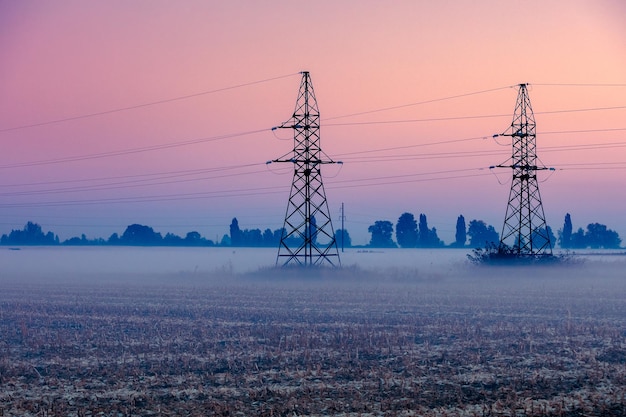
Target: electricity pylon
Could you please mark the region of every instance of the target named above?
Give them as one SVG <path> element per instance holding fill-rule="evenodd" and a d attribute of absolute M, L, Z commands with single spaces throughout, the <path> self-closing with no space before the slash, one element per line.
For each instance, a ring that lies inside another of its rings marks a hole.
<path fill-rule="evenodd" d="M 512 169 L 513 175 L 507 208 L 500 241 L 500 251 L 507 247 L 512 248 L 514 253 L 519 256 L 552 256 L 552 248 L 546 222 L 537 180 L 537 171 L 555 169 L 537 165 L 536 144 L 536 124 L 527 89 L 527 84 L 520 84 L 513 120 L 509 129 L 502 134 L 493 136 L 510 136 L 512 140 L 512 157 L 508 160 L 509 164 L 504 163 L 496 166 Z"/>
<path fill-rule="evenodd" d="M 293 156 L 289 157 L 291 152 L 280 158 L 269 162 L 293 163 L 294 167 L 294 175 L 285 217 L 276 264 L 285 266 L 292 264 L 303 266 L 314 266 L 328 263 L 332 266 L 340 266 L 340 260 L 322 179 L 321 165 L 337 163 L 322 152 L 320 145 L 320 115 L 309 72 L 302 72 L 302 78 L 294 113 L 290 119 L 274 129 L 283 128 L 294 129 L 294 143 Z"/>

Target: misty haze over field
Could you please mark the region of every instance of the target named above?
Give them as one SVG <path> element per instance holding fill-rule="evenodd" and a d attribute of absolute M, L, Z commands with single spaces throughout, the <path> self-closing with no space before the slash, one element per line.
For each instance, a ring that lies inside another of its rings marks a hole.
<path fill-rule="evenodd" d="M 536 416 L 571 415 L 616 415 L 625 413 L 626 355 L 625 257 L 608 253 L 586 256 L 583 263 L 538 267 L 476 267 L 465 260 L 465 250 L 396 250 L 385 252 L 345 251 L 342 269 L 274 269 L 275 251 L 260 249 L 183 248 L 38 248 L 0 251 L 3 270 L 0 280 L 0 411 L 6 415 L 155 415 L 255 415 L 434 416 L 513 415 Z"/>

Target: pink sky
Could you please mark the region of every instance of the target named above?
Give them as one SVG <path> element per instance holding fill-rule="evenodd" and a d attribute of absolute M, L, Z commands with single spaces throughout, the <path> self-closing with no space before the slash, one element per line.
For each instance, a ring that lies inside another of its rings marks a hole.
<path fill-rule="evenodd" d="M 490 139 L 510 125 L 517 92 L 515 88 L 352 117 L 335 117 L 530 82 L 530 94 L 537 121 L 539 155 L 544 164 L 560 169 L 540 184 L 547 220 L 555 231 L 562 227 L 564 214 L 570 211 L 575 227 L 601 221 L 626 239 L 624 176 L 626 172 L 626 129 L 626 117 L 626 109 L 549 113 L 560 110 L 626 106 L 626 86 L 550 86 L 542 84 L 626 84 L 626 7 L 621 0 L 520 1 L 272 1 L 268 2 L 220 1 L 53 1 L 0 1 L 0 130 L 111 110 L 293 74 L 277 80 L 156 105 L 64 122 L 1 132 L 0 234 L 33 220 L 64 239 L 84 232 L 91 238 L 124 232 L 126 225 L 137 222 L 153 226 L 157 231 L 183 234 L 194 229 L 211 239 L 224 235 L 233 216 L 243 228 L 281 228 L 292 175 L 283 168 L 263 164 L 292 150 L 291 132 L 268 130 L 291 116 L 302 70 L 310 71 L 322 117 L 322 147 L 329 156 L 346 162 L 341 170 L 329 166 L 323 173 L 331 212 L 338 221 L 341 202 L 346 204 L 347 228 L 357 245 L 368 242 L 367 227 L 379 218 L 395 222 L 403 212 L 424 213 L 446 243 L 452 242 L 457 215 L 484 220 L 501 230 L 510 184 L 510 173 L 502 170 L 495 176 L 485 168 L 505 161 L 511 149 Z M 261 133 L 145 152 L 41 165 L 31 163 L 162 145 L 263 129 Z M 505 116 L 475 119 L 381 124 L 353 124 L 359 122 L 425 119 L 489 115 Z M 178 176 L 180 171 L 216 169 L 240 165 L 233 170 Z M 110 203 L 111 199 L 148 197 L 161 201 Z M 385 152 L 359 152 L 404 146 L 415 147 Z M 481 137 L 487 138 L 435 145 L 429 143 Z M 152 186 L 143 181 L 149 173 L 159 178 Z M 604 130 L 584 133 L 547 133 L 577 130 Z M 77 203 L 105 199 L 105 205 Z M 189 193 L 190 199 L 175 199 L 181 193 Z M 579 163 L 594 163 L 580 170 Z M 584 151 L 574 145 L 593 146 Z M 458 173 L 433 174 L 465 169 Z"/>

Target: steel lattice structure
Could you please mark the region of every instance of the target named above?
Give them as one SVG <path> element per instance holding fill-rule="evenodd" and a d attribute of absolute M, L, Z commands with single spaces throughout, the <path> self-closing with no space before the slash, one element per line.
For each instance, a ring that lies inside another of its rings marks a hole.
<path fill-rule="evenodd" d="M 285 266 L 292 264 L 303 266 L 312 266 L 328 264 L 332 266 L 340 266 L 340 259 L 322 179 L 321 165 L 337 163 L 323 153 L 320 146 L 320 115 L 309 72 L 302 72 L 302 78 L 294 112 L 291 118 L 275 129 L 282 128 L 294 129 L 294 143 L 293 156 L 289 157 L 291 152 L 282 157 L 269 162 L 293 163 L 294 167 L 294 175 L 287 207 L 276 264 Z"/>
<path fill-rule="evenodd" d="M 512 156 L 509 165 L 503 164 L 497 166 L 512 169 L 513 175 L 505 218 L 500 241 L 500 251 L 507 247 L 512 248 L 514 253 L 520 256 L 552 256 L 552 245 L 548 231 L 537 180 L 537 171 L 552 169 L 537 165 L 536 142 L 536 124 L 528 93 L 527 84 L 520 84 L 512 123 L 510 129 L 498 136 L 510 136 L 512 140 Z"/>

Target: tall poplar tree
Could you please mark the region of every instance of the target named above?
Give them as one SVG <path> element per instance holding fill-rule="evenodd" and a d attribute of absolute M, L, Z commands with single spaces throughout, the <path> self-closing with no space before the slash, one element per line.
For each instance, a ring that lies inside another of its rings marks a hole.
<path fill-rule="evenodd" d="M 571 217 L 569 213 L 566 213 L 564 221 L 564 225 L 559 237 L 559 244 L 561 248 L 567 249 L 572 247 L 572 236 L 573 228 L 571 220 Z"/>
<path fill-rule="evenodd" d="M 467 239 L 467 233 L 465 220 L 463 215 L 459 215 L 456 225 L 455 242 L 453 246 L 461 248 L 464 247 Z"/>
<path fill-rule="evenodd" d="M 424 214 L 420 214 L 419 219 L 419 245 L 417 246 L 424 247 L 428 247 L 430 238 L 430 231 L 428 227 L 426 215 Z"/>
<path fill-rule="evenodd" d="M 230 229 L 231 246 L 238 246 L 242 245 L 243 241 L 243 234 L 239 226 L 237 218 L 233 218 L 229 229 Z"/>

